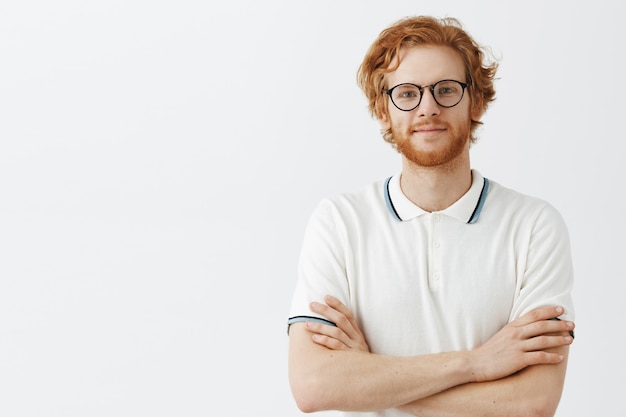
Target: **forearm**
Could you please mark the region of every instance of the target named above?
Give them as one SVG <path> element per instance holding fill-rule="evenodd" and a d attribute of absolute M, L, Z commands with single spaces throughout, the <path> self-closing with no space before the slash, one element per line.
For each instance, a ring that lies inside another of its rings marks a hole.
<path fill-rule="evenodd" d="M 508 377 L 493 381 L 464 384 L 426 398 L 412 402 L 398 408 L 420 417 L 512 417 L 523 416 L 550 417 L 554 415 L 561 396 L 565 375 L 566 359 L 560 365 L 537 365 L 529 367 Z M 553 350 L 563 354 L 567 359 L 568 346 Z"/>
<path fill-rule="evenodd" d="M 544 307 L 532 311 L 505 326 L 482 345 L 472 350 L 411 357 L 390 357 L 369 353 L 360 332 L 353 333 L 354 324 L 339 310 L 320 312 L 324 317 L 337 316 L 331 321 L 339 323 L 337 327 L 318 324 L 295 323 L 291 325 L 289 351 L 289 376 L 293 394 L 300 409 L 306 412 L 326 410 L 372 411 L 390 408 L 400 408 L 421 417 L 492 416 L 512 416 L 537 417 L 553 415 L 563 384 L 568 346 L 573 340 L 566 332 L 575 328 L 572 322 L 551 320 L 563 313 L 561 307 Z"/>
<path fill-rule="evenodd" d="M 291 387 L 299 408 L 306 412 L 326 410 L 372 411 L 396 407 L 418 399 L 428 397 L 460 384 L 469 383 L 473 378 L 468 359 L 463 352 L 444 353 L 419 357 L 387 357 L 366 352 L 348 351 L 333 351 L 309 342 L 310 334 L 303 329 L 302 324 L 290 330 L 290 357 L 289 370 Z"/>

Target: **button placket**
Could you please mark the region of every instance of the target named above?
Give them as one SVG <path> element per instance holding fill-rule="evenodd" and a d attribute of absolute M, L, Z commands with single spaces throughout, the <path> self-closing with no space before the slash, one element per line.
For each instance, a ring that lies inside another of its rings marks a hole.
<path fill-rule="evenodd" d="M 440 214 L 435 213 L 431 215 L 430 221 L 431 239 L 431 244 L 430 277 L 429 283 L 432 291 L 438 290 L 441 282 L 441 243 L 439 238 L 440 236 L 440 226 L 442 218 Z"/>

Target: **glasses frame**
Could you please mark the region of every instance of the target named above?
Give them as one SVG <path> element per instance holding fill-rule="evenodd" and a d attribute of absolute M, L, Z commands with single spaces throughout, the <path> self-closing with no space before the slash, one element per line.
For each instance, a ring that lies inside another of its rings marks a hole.
<path fill-rule="evenodd" d="M 389 95 L 390 100 L 393 104 L 398 110 L 408 112 L 413 110 L 418 107 L 421 103 L 424 94 L 423 89 L 429 89 L 433 98 L 437 105 L 443 108 L 450 108 L 454 107 L 460 103 L 464 97 L 464 93 L 467 88 L 470 84 L 469 82 L 465 83 L 456 80 L 446 79 L 444 80 L 440 80 L 433 84 L 424 86 L 420 86 L 412 83 L 402 83 L 395 86 L 389 89 L 383 91 L 383 93 Z M 454 82 L 459 84 L 462 88 L 462 92 L 458 102 L 452 105 L 448 106 L 443 105 L 438 102 L 434 92 L 436 86 L 443 82 Z M 419 99 L 417 103 L 413 108 L 409 109 L 402 109 L 395 103 L 393 99 L 392 93 L 397 87 L 409 85 L 416 87 L 420 93 Z"/>

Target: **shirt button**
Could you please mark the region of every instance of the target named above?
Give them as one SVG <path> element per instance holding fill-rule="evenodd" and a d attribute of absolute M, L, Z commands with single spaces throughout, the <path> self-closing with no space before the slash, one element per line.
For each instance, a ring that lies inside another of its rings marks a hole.
<path fill-rule="evenodd" d="M 435 248 L 439 248 L 440 247 L 440 243 L 438 242 L 434 242 L 433 245 Z"/>

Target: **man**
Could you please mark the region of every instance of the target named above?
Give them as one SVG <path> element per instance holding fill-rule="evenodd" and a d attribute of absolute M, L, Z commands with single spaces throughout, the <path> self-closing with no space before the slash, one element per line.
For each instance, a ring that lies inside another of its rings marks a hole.
<path fill-rule="evenodd" d="M 369 50 L 359 70 L 359 83 L 368 99 L 371 113 L 380 121 L 384 137 L 402 154 L 402 171 L 386 180 L 374 183 L 362 191 L 324 199 L 315 210 L 307 227 L 300 258 L 299 275 L 289 321 L 289 376 L 294 398 L 301 411 L 344 410 L 350 415 L 405 416 L 553 416 L 562 393 L 569 347 L 573 340 L 572 267 L 567 229 L 560 215 L 549 203 L 515 192 L 485 178 L 470 166 L 470 147 L 484 111 L 495 96 L 493 84 L 497 63 L 485 64 L 483 52 L 455 19 L 405 18 L 383 31 Z"/>

